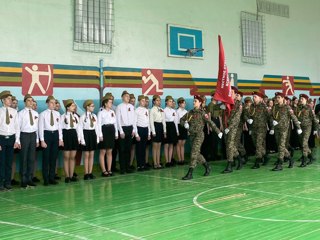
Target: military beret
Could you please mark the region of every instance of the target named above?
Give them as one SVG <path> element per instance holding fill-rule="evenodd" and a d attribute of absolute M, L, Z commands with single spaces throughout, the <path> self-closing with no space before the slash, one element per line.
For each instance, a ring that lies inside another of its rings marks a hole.
<path fill-rule="evenodd" d="M 26 94 L 24 98 L 24 101 L 25 103 L 28 98 L 32 98 L 33 97 L 29 94 Z"/>
<path fill-rule="evenodd" d="M 264 94 L 260 92 L 255 91 L 251 93 L 253 94 L 251 95 L 255 95 L 258 96 L 262 98 L 266 97 L 265 96 Z"/>
<path fill-rule="evenodd" d="M 238 93 L 238 88 L 234 86 L 231 86 L 231 89 L 234 90 L 235 93 Z"/>
<path fill-rule="evenodd" d="M 93 100 L 89 99 L 87 100 L 83 103 L 83 108 L 86 109 L 86 107 L 91 105 L 92 103 L 93 105 Z"/>
<path fill-rule="evenodd" d="M 250 97 L 246 97 L 244 100 L 245 104 L 247 102 L 252 102 L 252 98 Z"/>
<path fill-rule="evenodd" d="M 244 94 L 242 93 L 244 92 L 239 91 L 238 91 L 237 95 L 238 93 L 242 98 Z"/>
<path fill-rule="evenodd" d="M 9 97 L 7 96 L 12 96 L 11 92 L 6 90 L 4 92 L 3 90 L 0 94 L 0 99 L 3 99 Z"/>
<path fill-rule="evenodd" d="M 300 94 L 299 97 L 300 98 L 302 97 L 305 98 L 308 102 L 309 96 L 305 94 Z"/>
<path fill-rule="evenodd" d="M 285 100 L 292 100 L 287 96 L 285 96 Z"/>
<path fill-rule="evenodd" d="M 46 102 L 47 103 L 52 100 L 57 100 L 52 96 L 51 95 L 47 97 Z"/>
<path fill-rule="evenodd" d="M 199 95 L 194 95 L 194 99 L 196 99 L 200 102 L 203 103 L 203 98 Z"/>
<path fill-rule="evenodd" d="M 74 100 L 72 99 L 66 99 L 68 100 L 63 100 L 64 107 L 68 107 L 69 106 L 73 103 L 74 103 Z"/>
<path fill-rule="evenodd" d="M 281 92 L 276 92 L 275 95 L 276 97 L 279 96 L 283 98 L 286 96 Z"/>

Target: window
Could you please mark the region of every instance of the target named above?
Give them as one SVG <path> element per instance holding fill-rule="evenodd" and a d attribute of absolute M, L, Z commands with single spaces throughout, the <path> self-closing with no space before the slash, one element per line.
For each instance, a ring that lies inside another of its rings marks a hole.
<path fill-rule="evenodd" d="M 74 8 L 75 12 L 74 17 L 74 40 L 73 49 L 79 51 L 83 51 L 105 53 L 112 53 L 112 44 L 114 29 L 114 0 L 75 0 L 75 4 Z"/>

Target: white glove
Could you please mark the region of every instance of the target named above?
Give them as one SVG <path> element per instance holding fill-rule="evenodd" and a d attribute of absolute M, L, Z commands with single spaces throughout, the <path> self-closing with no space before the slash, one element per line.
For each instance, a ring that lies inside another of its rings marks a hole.
<path fill-rule="evenodd" d="M 246 121 L 250 124 L 252 124 L 253 123 L 253 119 L 249 119 Z"/>
<path fill-rule="evenodd" d="M 185 128 L 188 129 L 189 129 L 189 125 L 187 121 L 186 121 L 184 125 Z"/>
<path fill-rule="evenodd" d="M 226 108 L 227 107 L 223 104 L 221 104 L 220 107 L 220 109 L 225 110 Z"/>
<path fill-rule="evenodd" d="M 270 130 L 269 134 L 272 135 L 274 135 L 274 130 Z"/>
<path fill-rule="evenodd" d="M 273 126 L 279 125 L 278 124 L 278 122 L 274 120 L 273 121 Z"/>
<path fill-rule="evenodd" d="M 223 133 L 221 131 L 218 135 L 219 138 L 221 139 L 223 135 Z"/>
<path fill-rule="evenodd" d="M 253 134 L 252 133 L 251 129 L 249 132 L 249 135 Z"/>
<path fill-rule="evenodd" d="M 297 132 L 299 135 L 303 132 L 302 131 L 301 129 L 298 129 Z"/>
<path fill-rule="evenodd" d="M 313 134 L 313 135 L 317 135 L 318 131 L 314 131 Z"/>
<path fill-rule="evenodd" d="M 225 134 L 228 134 L 230 130 L 227 128 L 224 130 Z"/>
<path fill-rule="evenodd" d="M 298 121 L 298 124 L 301 125 L 301 123 L 302 122 Z"/>

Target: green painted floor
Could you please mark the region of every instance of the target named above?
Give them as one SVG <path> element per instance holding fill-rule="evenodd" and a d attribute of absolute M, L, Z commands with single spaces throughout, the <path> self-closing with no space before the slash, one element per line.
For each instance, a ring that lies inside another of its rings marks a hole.
<path fill-rule="evenodd" d="M 67 185 L 61 181 L 59 185 L 45 187 L 40 185 L 33 189 L 22 189 L 16 188 L 12 191 L 0 193 L 0 239 L 147 239 L 269 239 L 320 239 L 320 160 L 305 168 L 294 167 L 293 169 L 284 168 L 283 172 L 274 172 L 270 171 L 276 158 L 274 156 L 268 166 L 255 170 L 250 169 L 253 159 L 241 171 L 235 171 L 231 174 L 220 174 L 224 167 L 224 162 L 210 162 L 213 170 L 210 176 L 203 177 L 203 166 L 198 166 L 194 173 L 194 179 L 190 181 L 183 181 L 179 179 L 186 173 L 188 166 L 182 166 L 160 170 L 154 170 L 126 175 L 119 175 L 109 178 L 100 178 L 90 181 L 82 181 Z M 300 153 L 296 152 L 295 160 Z"/>

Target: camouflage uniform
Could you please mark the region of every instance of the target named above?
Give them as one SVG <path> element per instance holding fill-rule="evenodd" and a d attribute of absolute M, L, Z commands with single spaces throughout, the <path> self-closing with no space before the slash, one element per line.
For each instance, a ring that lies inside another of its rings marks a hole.
<path fill-rule="evenodd" d="M 300 125 L 303 132 L 302 133 L 299 137 L 300 144 L 302 148 L 302 152 L 303 156 L 302 163 L 300 166 L 302 167 L 306 166 L 306 162 L 307 158 L 311 153 L 308 143 L 309 138 L 312 131 L 312 127 L 315 126 L 314 130 L 318 130 L 318 126 L 316 117 L 311 108 L 309 105 L 305 105 L 299 104 L 297 108 L 295 110 L 295 115 L 297 116 L 298 120 L 301 124 Z"/>
<path fill-rule="evenodd" d="M 226 125 L 224 126 L 225 130 L 227 127 L 229 130 L 228 134 L 225 135 L 227 159 L 228 162 L 233 162 L 235 157 L 236 159 L 239 155 L 237 148 L 236 136 L 243 108 L 241 102 L 237 101 L 236 101 L 233 109 L 232 109 Z"/>
<path fill-rule="evenodd" d="M 266 136 L 268 128 L 267 124 L 270 119 L 270 115 L 268 111 L 267 107 L 264 102 L 262 102 L 258 104 L 252 104 L 249 108 L 245 109 L 244 118 L 247 122 L 248 118 L 254 120 L 250 126 L 251 130 L 251 136 L 256 149 L 256 160 L 255 164 L 253 168 L 259 168 L 259 164 L 264 156 L 266 156 Z"/>
<path fill-rule="evenodd" d="M 222 109 L 220 108 L 220 104 L 215 104 L 211 102 L 210 102 L 208 106 L 208 112 L 210 113 L 211 117 L 211 119 L 220 130 L 221 123 L 222 111 Z M 210 133 L 211 142 L 210 149 L 211 158 L 215 160 L 219 159 L 218 158 L 219 152 L 219 145 L 221 149 L 222 148 L 221 143 L 222 145 L 222 140 L 218 137 L 216 133 L 211 130 Z"/>
<path fill-rule="evenodd" d="M 275 127 L 272 123 L 272 131 L 274 128 L 275 134 L 275 136 L 278 147 L 278 162 L 276 168 L 273 169 L 276 170 L 282 170 L 281 166 L 283 162 L 284 158 L 286 158 L 290 160 L 290 165 L 288 166 L 292 166 L 292 161 L 291 156 L 289 152 L 286 147 L 288 133 L 290 126 L 290 120 L 291 118 L 298 129 L 300 129 L 300 125 L 297 118 L 294 114 L 292 109 L 288 105 L 284 104 L 278 104 L 274 105 L 271 112 L 272 116 L 272 118 L 271 119 L 278 122 L 278 123 Z"/>
<path fill-rule="evenodd" d="M 241 115 L 239 123 L 237 130 L 235 139 L 236 143 L 236 146 L 238 151 L 242 158 L 243 157 L 246 155 L 246 151 L 241 141 L 241 139 L 243 131 L 243 127 L 245 123 L 244 116 L 244 111 Z M 242 109 L 243 107 L 244 109 L 243 104 L 239 103 L 242 105 Z"/>
<path fill-rule="evenodd" d="M 189 137 L 191 145 L 191 155 L 190 168 L 195 168 L 198 162 L 199 163 L 203 164 L 207 162 L 206 161 L 202 154 L 201 156 L 200 150 L 204 139 L 204 134 L 203 129 L 205 124 L 208 123 L 211 128 L 219 135 L 220 131 L 216 126 L 209 118 L 208 114 L 206 114 L 204 110 L 200 109 L 193 109 L 183 116 L 180 120 L 180 125 L 184 125 L 187 120 L 189 124 L 189 131 L 190 135 Z"/>

